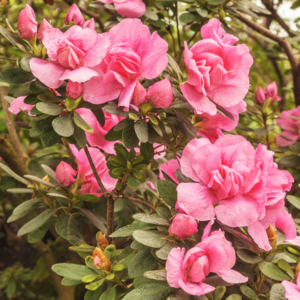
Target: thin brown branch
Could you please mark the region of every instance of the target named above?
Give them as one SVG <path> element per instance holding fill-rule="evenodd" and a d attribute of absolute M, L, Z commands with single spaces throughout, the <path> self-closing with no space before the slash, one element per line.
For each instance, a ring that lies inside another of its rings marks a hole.
<path fill-rule="evenodd" d="M 156 211 L 156 208 L 149 203 L 139 199 L 125 195 L 123 195 L 121 196 L 131 201 L 139 203 L 149 207 L 150 208 L 154 211 Z"/>
<path fill-rule="evenodd" d="M 190 44 L 197 35 L 199 33 L 196 31 L 193 35 L 188 41 L 187 43 L 189 47 Z"/>

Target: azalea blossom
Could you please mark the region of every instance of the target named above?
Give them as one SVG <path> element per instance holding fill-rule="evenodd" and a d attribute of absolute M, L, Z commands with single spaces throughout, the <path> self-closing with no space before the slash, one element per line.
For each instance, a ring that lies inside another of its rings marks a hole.
<path fill-rule="evenodd" d="M 21 96 L 16 98 L 10 103 L 10 107 L 8 109 L 11 113 L 16 114 L 20 113 L 21 111 L 25 111 L 29 112 L 34 106 L 35 105 L 31 105 L 24 103 L 24 99 L 25 100 L 27 96 Z"/>
<path fill-rule="evenodd" d="M 37 32 L 37 26 L 38 24 L 36 20 L 35 14 L 32 8 L 27 4 L 26 4 L 24 9 L 19 13 L 17 24 L 19 36 L 25 40 L 29 40 L 33 38 Z"/>
<path fill-rule="evenodd" d="M 289 300 L 299 300 L 300 298 L 300 273 L 299 271 L 297 278 L 296 284 L 290 282 L 286 280 L 284 280 L 281 284 L 285 289 L 285 297 Z"/>
<path fill-rule="evenodd" d="M 278 96 L 278 88 L 276 83 L 275 81 L 270 84 L 269 84 L 265 90 L 261 90 L 263 89 L 260 87 L 258 89 L 256 93 L 256 101 L 258 104 L 262 104 L 268 99 L 272 100 L 270 101 L 272 102 L 276 102 L 281 100 L 281 97 Z"/>
<path fill-rule="evenodd" d="M 159 168 L 159 178 L 163 180 L 165 180 L 165 178 L 163 172 L 173 180 L 174 182 L 179 183 L 179 182 L 176 176 L 176 170 L 180 169 L 180 165 L 178 161 L 178 159 L 172 159 L 165 163 L 161 164 Z"/>

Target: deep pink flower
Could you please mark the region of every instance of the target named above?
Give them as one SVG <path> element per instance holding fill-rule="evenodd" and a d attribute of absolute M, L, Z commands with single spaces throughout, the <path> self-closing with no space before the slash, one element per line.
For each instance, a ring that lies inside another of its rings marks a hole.
<path fill-rule="evenodd" d="M 137 105 L 137 106 L 142 104 L 148 101 L 155 107 L 158 108 L 166 108 L 170 106 L 173 100 L 173 93 L 171 84 L 168 78 L 163 80 L 159 81 L 154 84 L 148 88 L 148 92 L 146 92 L 145 88 L 138 82 L 135 89 L 133 96 L 133 104 Z"/>
<path fill-rule="evenodd" d="M 67 163 L 63 161 L 57 166 L 56 171 L 56 176 L 58 181 L 62 186 L 66 187 L 75 182 L 76 182 L 76 179 L 74 177 L 76 176 L 77 172 Z"/>
<path fill-rule="evenodd" d="M 45 32 L 42 42 L 47 49 L 47 53 L 51 61 L 47 61 L 36 58 L 32 58 L 30 61 L 30 67 L 33 74 L 36 77 L 43 83 L 49 87 L 54 89 L 59 87 L 63 82 L 64 80 L 68 79 L 74 82 L 82 83 L 99 74 L 94 69 L 91 69 L 100 63 L 106 54 L 107 50 L 110 45 L 110 42 L 105 34 L 99 34 L 94 30 L 90 28 L 82 28 L 78 26 L 73 26 L 63 33 L 59 29 L 55 28 Z"/>
<path fill-rule="evenodd" d="M 118 14 L 119 14 L 123 17 L 130 18 L 138 18 L 144 15 L 144 14 L 146 10 L 146 6 L 143 2 L 142 0 L 96 0 L 103 3 L 108 4 L 114 4 L 114 6 Z"/>
<path fill-rule="evenodd" d="M 84 90 L 83 85 L 82 83 L 74 82 L 70 80 L 67 85 L 66 89 L 67 97 L 71 99 L 76 99 L 83 95 Z"/>
<path fill-rule="evenodd" d="M 16 114 L 17 114 L 21 111 L 29 111 L 35 106 L 33 105 L 25 104 L 24 101 L 25 100 L 27 96 L 22 96 L 15 98 L 8 109 L 11 113 Z"/>
<path fill-rule="evenodd" d="M 76 25 L 83 26 L 84 22 L 84 18 L 82 15 L 80 10 L 76 4 L 72 4 L 72 5 L 68 11 L 65 18 L 65 24 L 68 25 L 71 23 L 69 22 L 74 22 Z"/>
<path fill-rule="evenodd" d="M 52 28 L 52 26 L 48 23 L 46 19 L 43 19 L 43 20 L 40 26 L 37 34 L 37 37 L 41 42 L 44 36 L 44 32 L 46 31 L 50 31 Z"/>
<path fill-rule="evenodd" d="M 237 271 L 231 270 L 236 261 L 235 251 L 230 242 L 225 239 L 224 234 L 221 230 L 209 234 L 211 235 L 209 236 L 204 235 L 201 242 L 197 244 L 194 248 L 188 250 L 185 255 L 185 248 L 173 248 L 170 252 L 166 264 L 167 276 L 167 280 L 170 286 L 176 288 L 182 288 L 187 293 L 191 295 L 201 295 L 209 293 L 215 290 L 215 288 L 209 285 L 204 283 L 207 276 L 212 272 L 217 274 L 224 280 L 230 283 L 243 283 L 249 280 Z M 210 230 L 211 224 L 208 224 L 208 229 L 206 233 L 208 235 Z"/>
<path fill-rule="evenodd" d="M 174 182 L 179 183 L 179 182 L 177 178 L 175 173 L 177 169 L 180 169 L 180 165 L 177 159 L 172 159 L 165 163 L 161 164 L 159 168 L 159 178 L 163 180 L 165 180 L 164 173 L 163 175 L 162 171 L 168 175 Z"/>
<path fill-rule="evenodd" d="M 278 125 L 282 130 L 281 134 L 276 136 L 276 141 L 279 146 L 284 147 L 294 144 L 296 142 L 300 135 L 300 127 L 299 120 L 295 119 L 292 119 L 291 116 L 295 117 L 300 118 L 300 106 L 297 107 L 297 108 L 286 111 L 281 112 L 281 118 L 276 120 L 276 121 Z"/>
<path fill-rule="evenodd" d="M 197 123 L 198 132 L 201 136 L 208 138 L 213 144 L 220 136 L 224 136 L 221 130 L 230 131 L 235 129 L 238 124 L 239 120 L 239 113 L 244 112 L 247 104 L 243 101 L 242 101 L 237 104 L 226 109 L 233 115 L 234 119 L 233 120 L 226 116 L 225 117 L 219 114 L 212 115 L 205 113 L 197 116 L 201 118 L 201 122 Z"/>
<path fill-rule="evenodd" d="M 205 112 L 214 115 L 218 112 L 215 105 L 210 99 L 221 106 L 228 108 L 236 105 L 243 100 L 249 89 L 249 70 L 253 60 L 246 45 L 242 45 L 232 46 L 238 40 L 233 36 L 225 34 L 225 30 L 221 27 L 221 22 L 216 19 L 210 19 L 209 23 L 202 27 L 201 32 L 203 40 L 199 41 L 189 49 L 187 43 L 185 43 L 185 62 L 188 72 L 188 80 L 180 86 L 185 97 L 198 114 Z"/>
<path fill-rule="evenodd" d="M 36 20 L 35 14 L 32 8 L 27 4 L 26 4 L 24 9 L 19 13 L 17 24 L 19 36 L 24 39 L 27 40 L 33 39 L 37 31 L 38 25 L 37 27 L 38 24 Z"/>
<path fill-rule="evenodd" d="M 105 152 L 111 154 L 115 154 L 114 145 L 117 141 L 106 141 L 105 136 L 109 130 L 125 118 L 112 114 L 108 113 L 104 111 L 105 123 L 104 127 L 101 126 L 97 120 L 94 114 L 88 109 L 81 108 L 76 110 L 87 123 L 94 129 L 93 133 L 86 132 L 87 140 L 91 146 L 95 146 L 99 148 Z"/>
<path fill-rule="evenodd" d="M 198 232 L 198 226 L 197 221 L 193 218 L 189 216 L 184 214 L 178 213 L 174 218 L 170 227 L 170 233 L 180 237 L 178 238 L 182 240 L 192 236 L 194 234 Z"/>
<path fill-rule="evenodd" d="M 256 96 L 256 102 L 259 104 L 263 104 L 265 102 L 266 98 L 265 92 L 263 90 L 259 85 L 259 88 L 257 89 Z"/>
<path fill-rule="evenodd" d="M 128 107 L 133 97 L 135 89 L 141 78 L 154 79 L 166 68 L 168 61 L 166 53 L 169 45 L 155 32 L 151 35 L 149 28 L 138 19 L 125 19 L 111 29 L 107 35 L 112 44 L 105 58 L 96 68 L 99 76 L 93 78 L 85 83 L 85 90 L 84 99 L 89 102 L 99 104 L 119 98 L 119 106 L 123 106 Z"/>
<path fill-rule="evenodd" d="M 296 284 L 294 284 L 290 282 L 285 280 L 281 284 L 285 289 L 285 297 L 289 300 L 299 300 L 300 298 L 300 272 L 299 272 L 297 277 L 297 281 Z"/>
<path fill-rule="evenodd" d="M 262 104 L 268 99 L 272 100 L 270 101 L 272 102 L 276 102 L 281 100 L 281 97 L 278 96 L 278 90 L 276 82 L 275 81 L 270 84 L 269 84 L 265 90 L 261 90 L 263 89 L 260 87 L 258 89 L 256 93 L 256 101 L 258 104 Z"/>

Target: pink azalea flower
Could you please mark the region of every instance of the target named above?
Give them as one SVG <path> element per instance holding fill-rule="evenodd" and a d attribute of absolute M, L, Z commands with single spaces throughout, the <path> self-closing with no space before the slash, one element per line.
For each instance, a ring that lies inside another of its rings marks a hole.
<path fill-rule="evenodd" d="M 86 132 L 87 140 L 91 146 L 95 146 L 99 148 L 107 153 L 111 154 L 115 154 L 114 145 L 117 141 L 106 141 L 105 136 L 109 130 L 120 122 L 124 117 L 117 116 L 104 111 L 105 123 L 104 127 L 101 126 L 97 120 L 94 114 L 88 109 L 81 108 L 76 110 L 87 123 L 94 129 L 93 133 Z"/>
<path fill-rule="evenodd" d="M 148 92 L 146 92 L 145 88 L 138 82 L 133 95 L 133 104 L 137 105 L 137 106 L 142 104 L 148 101 L 155 107 L 158 108 L 166 108 L 170 106 L 173 100 L 173 93 L 171 84 L 168 78 L 163 80 L 159 81 L 154 84 L 148 88 Z"/>
<path fill-rule="evenodd" d="M 32 58 L 30 61 L 30 67 L 33 74 L 36 77 L 43 83 L 49 87 L 54 89 L 59 87 L 67 79 L 68 79 L 74 82 L 82 83 L 99 74 L 94 70 L 92 68 L 99 64 L 105 56 L 110 43 L 106 35 L 97 33 L 96 31 L 90 28 L 82 28 L 79 26 L 73 26 L 63 33 L 59 29 L 55 28 L 46 31 L 42 40 L 43 44 L 47 49 L 47 53 L 51 61 L 47 61 L 36 58 Z"/>
<path fill-rule="evenodd" d="M 114 6 L 118 14 L 119 14 L 123 17 L 128 18 L 138 18 L 144 15 L 144 14 L 146 10 L 146 6 L 143 2 L 142 0 L 96 0 L 103 3 L 108 4 L 114 4 Z"/>
<path fill-rule="evenodd" d="M 24 9 L 19 13 L 17 24 L 19 36 L 24 39 L 27 40 L 33 39 L 37 31 L 37 28 L 38 24 L 36 20 L 35 14 L 32 8 L 27 4 L 26 4 Z"/>
<path fill-rule="evenodd" d="M 97 104 L 104 103 L 119 98 L 119 106 L 129 107 L 131 101 L 136 87 L 142 77 L 149 79 L 154 79 L 166 68 L 168 61 L 166 53 L 169 45 L 155 32 L 151 35 L 149 28 L 138 19 L 125 19 L 117 25 L 110 29 L 107 35 L 111 42 L 111 46 L 105 58 L 96 68 L 99 76 L 93 78 L 85 83 L 85 90 L 84 99 L 89 102 Z"/>
<path fill-rule="evenodd" d="M 84 22 L 84 18 L 82 15 L 80 10 L 76 4 L 72 4 L 72 5 L 68 11 L 65 18 L 65 24 L 68 25 L 71 23 L 69 22 L 74 22 L 76 25 L 83 26 Z"/>
<path fill-rule="evenodd" d="M 8 109 L 11 113 L 16 114 L 20 113 L 20 111 L 25 111 L 29 112 L 35 106 L 33 105 L 25 104 L 24 101 L 25 100 L 27 96 L 22 96 L 15 98 L 11 104 L 10 102 L 10 107 Z"/>
<path fill-rule="evenodd" d="M 40 26 L 37 34 L 37 37 L 41 42 L 44 36 L 44 32 L 46 31 L 50 31 L 52 28 L 52 26 L 48 23 L 46 19 L 43 19 L 43 20 Z"/>
<path fill-rule="evenodd" d="M 62 186 L 66 187 L 77 181 L 76 180 L 74 177 L 75 177 L 77 173 L 69 164 L 63 161 L 57 166 L 56 171 L 56 176 L 58 181 Z"/>
<path fill-rule="evenodd" d="M 184 214 L 178 213 L 174 218 L 170 227 L 170 233 L 180 237 L 178 238 L 182 240 L 192 236 L 193 235 L 198 232 L 198 225 L 197 221 L 193 218 L 189 216 Z"/>
<path fill-rule="evenodd" d="M 263 89 L 260 87 L 258 89 L 256 93 L 256 101 L 258 104 L 262 104 L 268 99 L 272 100 L 270 101 L 272 102 L 276 102 L 281 100 L 281 97 L 278 96 L 278 90 L 276 82 L 275 81 L 270 84 L 269 84 L 265 90 L 261 90 Z"/>
<path fill-rule="evenodd" d="M 297 107 L 297 108 L 286 111 L 281 112 L 281 118 L 276 120 L 276 121 L 278 125 L 282 130 L 281 134 L 276 136 L 276 141 L 279 146 L 284 147 L 289 146 L 295 143 L 299 137 L 300 135 L 300 127 L 299 120 L 293 119 L 289 117 L 293 116 L 299 118 L 300 118 L 300 106 Z"/>
<path fill-rule="evenodd" d="M 265 102 L 266 98 L 266 97 L 265 93 L 261 87 L 259 85 L 259 87 L 256 93 L 256 102 L 259 104 L 263 104 Z"/>
<path fill-rule="evenodd" d="M 94 30 L 95 30 L 96 27 L 95 24 L 94 18 L 90 18 L 92 19 L 86 21 L 82 26 L 84 28 L 90 28 Z"/>
<path fill-rule="evenodd" d="M 209 223 L 201 242 L 197 244 L 194 248 L 188 250 L 185 255 L 185 248 L 173 248 L 170 252 L 166 264 L 167 276 L 167 280 L 170 286 L 176 288 L 182 288 L 187 293 L 191 295 L 203 295 L 212 292 L 216 288 L 204 283 L 207 276 L 212 272 L 218 275 L 227 282 L 232 283 L 243 283 L 248 281 L 248 278 L 236 271 L 232 270 L 232 268 L 235 264 L 236 260 L 235 251 L 230 242 L 225 239 L 224 234 L 221 230 L 209 234 L 211 223 Z"/>
<path fill-rule="evenodd" d="M 164 173 L 163 175 L 162 171 L 168 175 L 174 182 L 179 183 L 175 173 L 177 169 L 180 169 L 180 165 L 177 159 L 172 159 L 165 163 L 161 164 L 159 168 L 159 178 L 163 180 L 165 180 Z"/>
<path fill-rule="evenodd" d="M 284 280 L 281 284 L 285 289 L 285 297 L 289 300 L 299 300 L 300 298 L 300 272 L 299 272 L 297 277 L 297 281 L 296 284 L 291 283 L 291 282 Z"/>
<path fill-rule="evenodd" d="M 202 27 L 201 32 L 203 39 L 194 44 L 190 50 L 185 42 L 185 62 L 189 76 L 187 81 L 180 86 L 185 97 L 198 114 L 205 113 L 212 115 L 217 114 L 217 109 L 215 105 L 210 99 L 221 106 L 228 108 L 236 105 L 243 100 L 249 89 L 249 70 L 253 60 L 246 45 L 242 44 L 241 45 L 233 46 L 237 41 L 236 37 L 226 34 L 224 29 L 221 26 L 221 22 L 216 19 L 211 19 L 208 23 Z"/>
<path fill-rule="evenodd" d="M 235 129 L 238 124 L 239 120 L 239 113 L 244 112 L 247 104 L 243 100 L 237 104 L 226 109 L 234 116 L 234 121 L 228 117 L 224 117 L 219 114 L 211 115 L 205 112 L 197 117 L 201 117 L 201 121 L 196 126 L 199 127 L 198 134 L 209 139 L 213 144 L 220 136 L 224 136 L 221 130 L 230 131 Z"/>

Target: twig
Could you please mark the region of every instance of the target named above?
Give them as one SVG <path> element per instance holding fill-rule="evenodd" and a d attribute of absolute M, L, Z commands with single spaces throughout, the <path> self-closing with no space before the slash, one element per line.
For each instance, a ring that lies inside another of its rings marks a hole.
<path fill-rule="evenodd" d="M 190 44 L 196 36 L 198 33 L 198 31 L 196 31 L 193 35 L 188 41 L 187 43 L 189 47 Z"/>
<path fill-rule="evenodd" d="M 121 196 L 131 201 L 139 203 L 149 207 L 150 208 L 154 211 L 156 211 L 156 208 L 147 202 L 144 201 L 136 198 L 131 197 L 126 195 L 123 195 Z"/>

